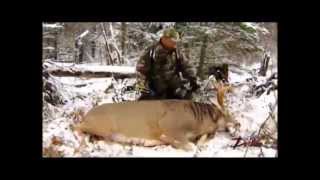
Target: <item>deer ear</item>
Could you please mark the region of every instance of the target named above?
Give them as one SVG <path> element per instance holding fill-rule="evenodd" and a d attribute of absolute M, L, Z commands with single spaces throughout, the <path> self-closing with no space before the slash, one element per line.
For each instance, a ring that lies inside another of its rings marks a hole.
<path fill-rule="evenodd" d="M 220 106 L 224 109 L 224 104 L 223 104 L 224 102 L 225 90 L 222 84 L 219 83 L 219 85 L 217 91 L 217 100 Z"/>

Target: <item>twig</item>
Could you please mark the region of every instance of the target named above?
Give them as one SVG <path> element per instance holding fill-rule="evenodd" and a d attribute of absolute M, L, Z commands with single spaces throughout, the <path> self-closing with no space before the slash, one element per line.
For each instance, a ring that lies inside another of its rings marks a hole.
<path fill-rule="evenodd" d="M 249 147 L 247 144 L 246 149 L 244 156 L 245 157 L 246 157 Z"/>
<path fill-rule="evenodd" d="M 247 143 L 245 143 L 246 147 L 246 151 L 245 152 L 244 157 L 246 157 L 249 147 L 249 144 Z M 249 139 L 253 139 L 251 138 L 254 137 L 255 132 L 254 132 L 250 135 Z"/>
<path fill-rule="evenodd" d="M 234 149 L 239 146 L 239 144 L 242 139 L 239 135 L 239 137 L 235 139 L 238 140 L 236 142 L 233 146 L 233 150 Z"/>
<path fill-rule="evenodd" d="M 260 154 L 259 152 L 258 157 L 265 157 L 265 156 L 262 150 L 262 147 L 260 147 Z"/>
<path fill-rule="evenodd" d="M 259 137 L 261 132 L 269 118 L 273 115 L 273 111 L 274 111 L 276 106 L 278 102 L 278 98 L 277 97 L 275 104 L 271 107 L 270 105 L 269 108 L 270 110 L 267 118 L 266 119 L 261 125 L 259 129 L 257 137 L 258 136 Z"/>
<path fill-rule="evenodd" d="M 277 104 L 278 99 L 277 99 L 275 104 L 272 107 L 271 105 L 269 106 L 270 110 L 269 114 L 265 121 L 262 123 L 260 127 L 257 135 L 255 137 L 254 134 L 256 131 L 252 133 L 249 139 L 250 140 L 248 140 L 241 144 L 239 144 L 239 138 L 238 140 L 234 146 L 234 148 L 239 146 L 244 145 L 246 146 L 246 150 L 244 156 L 245 157 L 246 157 L 248 150 L 249 146 L 259 146 L 260 148 L 260 152 L 258 156 L 261 157 L 261 156 L 264 157 L 264 155 L 262 149 L 262 145 L 259 141 L 261 137 L 260 135 L 267 121 L 273 114 L 273 112 Z M 273 139 L 274 139 L 273 137 L 269 136 L 270 137 Z"/>

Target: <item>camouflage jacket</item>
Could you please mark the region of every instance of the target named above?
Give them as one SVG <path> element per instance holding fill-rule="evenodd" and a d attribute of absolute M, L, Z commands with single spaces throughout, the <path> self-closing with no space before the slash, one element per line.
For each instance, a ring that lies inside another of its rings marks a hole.
<path fill-rule="evenodd" d="M 189 81 L 191 85 L 196 85 L 196 75 L 195 70 L 192 66 L 189 61 L 187 61 L 179 50 L 179 48 L 173 51 L 170 51 L 162 47 L 162 45 L 158 42 L 147 49 L 141 57 L 138 62 L 136 67 L 138 78 L 138 83 L 142 83 L 148 89 L 152 89 L 160 93 L 168 89 L 175 89 L 179 88 L 183 84 L 182 79 L 178 76 L 180 71 L 183 77 L 183 78 Z"/>

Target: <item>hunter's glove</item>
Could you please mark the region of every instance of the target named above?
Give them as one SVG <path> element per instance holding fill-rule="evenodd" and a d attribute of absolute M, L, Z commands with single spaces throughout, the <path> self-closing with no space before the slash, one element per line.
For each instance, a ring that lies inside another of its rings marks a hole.
<path fill-rule="evenodd" d="M 194 80 L 190 82 L 191 90 L 194 91 L 195 91 L 200 88 L 200 87 L 195 80 Z"/>
<path fill-rule="evenodd" d="M 138 80 L 135 86 L 136 91 L 147 93 L 149 92 L 149 89 L 146 84 L 147 84 L 145 80 Z"/>
<path fill-rule="evenodd" d="M 188 90 L 184 88 L 178 88 L 177 90 L 176 88 L 175 94 L 181 98 L 182 99 L 184 99 L 188 93 Z"/>

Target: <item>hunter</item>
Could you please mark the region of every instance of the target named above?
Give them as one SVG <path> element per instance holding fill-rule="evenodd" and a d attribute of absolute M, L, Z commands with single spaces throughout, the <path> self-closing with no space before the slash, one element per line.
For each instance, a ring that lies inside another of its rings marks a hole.
<path fill-rule="evenodd" d="M 195 70 L 187 59 L 185 59 L 178 46 L 179 37 L 179 33 L 173 29 L 166 29 L 163 34 L 159 41 L 154 44 L 148 48 L 146 50 L 139 60 L 136 67 L 137 75 L 137 86 L 141 94 L 139 100 L 154 99 L 192 99 L 192 92 L 194 92 L 200 87 L 197 83 L 196 73 Z"/>

